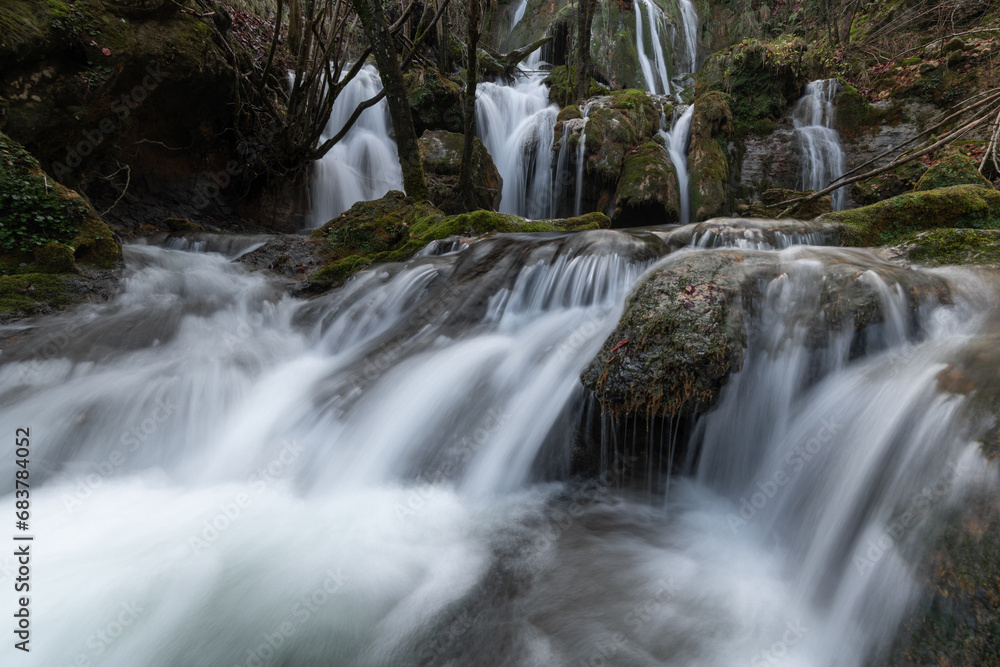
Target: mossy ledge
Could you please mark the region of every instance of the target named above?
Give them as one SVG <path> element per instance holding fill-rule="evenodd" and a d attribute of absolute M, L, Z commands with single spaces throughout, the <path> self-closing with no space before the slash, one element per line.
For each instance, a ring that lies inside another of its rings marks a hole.
<path fill-rule="evenodd" d="M 413 256 L 430 242 L 451 237 L 478 237 L 495 233 L 567 232 L 609 228 L 610 220 L 603 213 L 592 213 L 575 218 L 532 221 L 512 215 L 483 210 L 452 216 L 448 216 L 427 203 L 418 203 L 406 197 L 402 192 L 392 191 L 379 200 L 356 203 L 346 212 L 313 232 L 311 236 L 325 267 L 309 276 L 304 287 L 304 293 L 320 293 L 339 286 L 354 273 L 374 264 L 403 261 Z"/>
<path fill-rule="evenodd" d="M 45 313 L 83 300 L 92 288 L 77 289 L 81 281 L 102 280 L 122 266 L 122 248 L 115 235 L 79 194 L 61 185 L 42 171 L 36 159 L 19 144 L 0 132 L 0 319 L 5 320 Z"/>
<path fill-rule="evenodd" d="M 867 247 L 893 244 L 916 232 L 942 227 L 981 229 L 1000 229 L 1000 191 L 975 185 L 957 185 L 944 188 L 903 194 L 865 207 L 826 214 L 819 220 L 844 224 L 841 242 L 844 246 Z"/>

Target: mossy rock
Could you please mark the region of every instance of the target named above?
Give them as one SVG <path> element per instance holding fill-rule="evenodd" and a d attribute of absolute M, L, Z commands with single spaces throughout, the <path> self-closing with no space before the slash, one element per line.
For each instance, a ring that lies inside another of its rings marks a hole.
<path fill-rule="evenodd" d="M 747 250 L 716 249 L 679 254 L 646 276 L 629 298 L 617 327 L 605 342 L 601 352 L 583 373 L 583 384 L 595 393 L 604 410 L 614 415 L 665 416 L 692 416 L 713 406 L 730 375 L 741 367 L 751 332 L 757 325 L 753 314 L 763 299 L 762 288 L 790 269 L 779 254 Z M 874 271 L 886 282 L 898 286 L 914 309 L 926 300 L 949 301 L 948 285 L 942 278 L 887 264 L 874 264 L 866 259 L 854 261 L 835 249 L 804 249 L 800 256 L 823 264 L 825 278 L 815 301 L 806 299 L 794 306 L 799 310 L 788 315 L 810 330 L 809 344 L 820 348 L 828 343 L 830 330 L 852 330 L 856 334 L 886 318 L 878 286 L 856 278 L 865 271 Z"/>
<path fill-rule="evenodd" d="M 550 101 L 563 105 L 569 104 L 577 101 L 576 88 L 577 67 L 568 67 L 563 64 L 552 69 L 543 82 L 550 86 Z M 609 94 L 609 89 L 599 83 L 591 76 L 589 85 L 587 97 L 592 97 Z"/>
<path fill-rule="evenodd" d="M 464 119 L 462 86 L 443 75 L 436 69 L 428 68 L 405 74 L 404 79 L 407 86 L 408 102 L 416 131 L 418 136 L 429 130 L 445 130 L 458 133 L 464 132 Z"/>
<path fill-rule="evenodd" d="M 748 217 L 769 218 L 774 219 L 780 217 L 787 207 L 781 203 L 789 200 L 811 195 L 814 191 L 800 191 L 778 188 L 772 188 L 763 192 L 759 201 L 753 203 L 745 210 L 741 210 L 740 214 Z M 821 215 L 832 212 L 832 197 L 828 195 L 816 199 L 794 205 L 784 217 L 788 217 L 801 220 L 811 220 Z"/>
<path fill-rule="evenodd" d="M 978 171 L 978 165 L 969 157 L 957 152 L 949 152 L 941 160 L 929 168 L 921 177 L 915 187 L 915 191 L 924 191 L 957 185 L 967 184 L 976 185 L 992 188 L 992 183 Z"/>
<path fill-rule="evenodd" d="M 799 97 L 809 78 L 812 67 L 807 46 L 803 40 L 787 35 L 770 40 L 747 39 L 725 51 L 717 52 L 708 58 L 697 76 L 696 96 L 709 91 L 726 92 L 732 96 L 733 133 L 738 137 L 767 135 L 774 124 Z"/>
<path fill-rule="evenodd" d="M 721 215 L 727 210 L 727 184 L 729 180 L 729 167 L 726 146 L 733 132 L 733 117 L 725 94 L 713 91 L 703 95 L 695 101 L 695 108 L 691 126 L 691 139 L 688 154 L 689 169 L 691 176 L 691 219 L 701 221 Z"/>
<path fill-rule="evenodd" d="M 899 255 L 911 262 L 935 266 L 950 265 L 1000 266 L 1000 230 L 957 229 L 953 228 L 938 228 L 909 235 L 902 240 L 898 248 Z"/>
<path fill-rule="evenodd" d="M 927 167 L 917 160 L 913 160 L 884 173 L 866 180 L 854 183 L 851 187 L 851 196 L 855 203 L 862 206 L 876 203 L 880 201 L 912 191 L 922 175 L 927 171 Z"/>
<path fill-rule="evenodd" d="M 13 319 L 44 314 L 73 303 L 66 276 L 46 273 L 23 273 L 16 275 L 0 275 L 0 322 Z"/>
<path fill-rule="evenodd" d="M 325 267 L 309 276 L 303 289 L 304 293 L 320 293 L 339 286 L 355 272 L 374 264 L 403 261 L 412 257 L 431 242 L 451 237 L 476 237 L 496 233 L 564 232 L 609 228 L 610 220 L 602 213 L 592 213 L 575 218 L 533 221 L 512 215 L 483 210 L 448 217 L 426 202 L 416 202 L 397 191 L 391 191 L 379 200 L 357 203 L 342 215 L 312 232 L 311 237 L 316 244 L 316 253 Z"/>
<path fill-rule="evenodd" d="M 872 130 L 882 122 L 885 116 L 884 112 L 872 106 L 853 86 L 843 85 L 841 91 L 836 95 L 835 100 L 834 126 L 843 138 L 850 140 L 858 137 L 867 130 Z"/>
<path fill-rule="evenodd" d="M 635 147 L 652 139 L 658 130 L 661 111 L 659 102 L 643 91 L 629 89 L 615 92 L 611 95 L 594 98 L 591 103 L 586 130 L 585 158 L 587 162 L 586 172 L 613 190 L 621 174 L 626 154 Z"/>
<path fill-rule="evenodd" d="M 467 211 L 463 195 L 458 190 L 464 141 L 464 135 L 443 130 L 434 131 L 426 130 L 417 142 L 429 190 L 430 201 L 443 212 L 453 214 Z M 486 148 L 478 138 L 474 138 L 472 174 L 476 208 L 495 210 L 499 208 L 502 196 L 503 180 Z"/>
<path fill-rule="evenodd" d="M 615 206 L 611 224 L 617 228 L 668 224 L 679 221 L 679 201 L 678 184 L 676 172 L 665 149 L 657 143 L 648 142 L 632 150 L 625 158 L 623 170 L 615 196 Z"/>
<path fill-rule="evenodd" d="M 76 270 L 76 264 L 93 269 L 112 269 L 121 264 L 122 250 L 113 233 L 90 206 L 75 192 L 61 185 L 42 171 L 37 161 L 19 144 L 0 132 L 0 256 L 0 273 L 67 272 Z"/>
<path fill-rule="evenodd" d="M 945 226 L 957 228 L 990 229 L 1000 228 L 1000 191 L 975 185 L 957 185 L 949 187 L 900 195 L 865 207 L 826 214 L 819 219 L 826 221 L 843 223 L 842 244 L 849 246 L 874 246 L 894 244 L 914 232 Z"/>

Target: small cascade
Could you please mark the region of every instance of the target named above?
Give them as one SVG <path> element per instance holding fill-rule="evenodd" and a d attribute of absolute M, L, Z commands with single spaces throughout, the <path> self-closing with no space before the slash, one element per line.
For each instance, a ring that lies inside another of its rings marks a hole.
<path fill-rule="evenodd" d="M 680 201 L 680 223 L 685 224 L 690 222 L 690 196 L 689 187 L 690 175 L 688 169 L 687 155 L 691 124 L 694 111 L 694 105 L 675 108 L 672 123 L 669 132 L 661 130 L 659 134 L 664 138 L 670 159 L 676 171 Z"/>
<path fill-rule="evenodd" d="M 576 149 L 576 170 L 575 187 L 574 210 L 574 216 L 580 216 L 582 212 L 582 204 L 583 182 L 585 162 L 586 138 L 586 130 L 591 103 L 588 102 L 581 107 L 581 111 L 583 123 Z"/>
<path fill-rule="evenodd" d="M 698 69 L 698 49 L 697 45 L 699 20 L 696 10 L 691 0 L 679 0 L 679 6 L 681 14 L 684 39 L 685 52 L 687 69 L 688 73 L 696 73 Z"/>
<path fill-rule="evenodd" d="M 844 173 L 845 156 L 841 145 L 839 133 L 833 127 L 835 111 L 834 99 L 841 87 L 837 79 L 816 80 L 807 85 L 805 93 L 794 108 L 792 116 L 801 158 L 801 186 L 803 190 L 822 190 Z M 833 210 L 841 210 L 845 207 L 846 189 L 840 188 L 832 193 Z"/>
<path fill-rule="evenodd" d="M 351 207 L 356 202 L 380 198 L 391 189 L 402 190 L 402 174 L 386 101 L 382 100 L 379 104 L 364 111 L 347 135 L 314 165 L 311 192 L 311 215 L 313 226 L 319 226 Z M 353 113 L 358 104 L 376 95 L 382 88 L 377 69 L 367 64 L 338 96 L 320 141 L 325 141 L 339 132 Z"/>
<path fill-rule="evenodd" d="M 564 122 L 563 127 L 563 133 L 559 143 L 558 156 L 553 187 L 553 194 L 550 205 L 550 212 L 549 217 L 556 218 L 558 215 L 559 205 L 563 198 L 564 190 L 564 186 L 568 180 L 567 176 L 569 169 L 569 138 L 572 133 L 572 128 L 569 122 Z"/>
<path fill-rule="evenodd" d="M 644 79 L 646 90 L 655 94 L 659 92 L 666 95 L 671 95 L 670 80 L 662 46 L 658 16 L 650 0 L 642 0 L 642 5 L 646 7 L 650 24 L 650 35 L 653 46 L 656 69 L 655 74 L 645 46 L 642 9 L 637 1 L 634 5 L 636 28 L 636 48 L 640 66 Z"/>
<path fill-rule="evenodd" d="M 523 17 L 527 6 L 527 0 L 520 0 L 514 12 L 508 35 L 509 38 L 514 29 Z"/>
<path fill-rule="evenodd" d="M 510 85 L 488 82 L 480 83 L 477 90 L 476 118 L 477 134 L 491 155 L 503 180 L 503 192 L 500 211 L 533 219 L 542 219 L 549 215 L 551 208 L 552 186 L 552 154 L 554 129 L 559 109 L 557 105 L 549 103 L 547 86 L 542 82 L 546 73 L 538 71 L 540 56 L 537 51 L 528 58 L 526 71 L 522 71 L 522 77 Z"/>

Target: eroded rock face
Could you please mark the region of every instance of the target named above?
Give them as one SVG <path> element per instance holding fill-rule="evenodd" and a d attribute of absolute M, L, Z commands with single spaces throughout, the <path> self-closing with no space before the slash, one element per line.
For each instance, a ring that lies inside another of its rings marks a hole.
<path fill-rule="evenodd" d="M 727 184 L 729 180 L 729 162 L 725 147 L 732 132 L 733 117 L 725 95 L 718 92 L 710 92 L 696 100 L 691 129 L 691 140 L 688 155 L 688 164 L 691 177 L 691 203 L 692 219 L 704 220 L 724 214 L 727 209 Z"/>
<path fill-rule="evenodd" d="M 428 130 L 417 140 L 432 203 L 445 213 L 463 213 L 467 209 L 457 193 L 464 140 L 463 135 L 442 130 L 435 131 Z M 479 138 L 474 139 L 472 178 L 475 189 L 475 197 L 478 208 L 495 211 L 500 207 L 503 181 L 491 157 Z"/>
<path fill-rule="evenodd" d="M 679 218 L 679 198 L 676 172 L 665 149 L 657 143 L 648 142 L 628 152 L 624 160 L 624 164 L 615 197 L 615 207 L 612 219 L 613 226 L 620 228 L 675 223 Z"/>
<path fill-rule="evenodd" d="M 942 278 L 876 262 L 869 254 L 846 250 L 797 247 L 779 253 L 729 249 L 683 252 L 672 254 L 636 288 L 618 325 L 599 354 L 583 374 L 584 385 L 594 393 L 605 411 L 616 415 L 631 414 L 674 417 L 691 415 L 711 408 L 731 373 L 740 369 L 749 341 L 755 334 L 763 287 L 776 280 L 793 280 L 797 273 L 806 272 L 812 281 L 819 265 L 824 278 L 813 301 L 790 304 L 795 309 L 785 315 L 791 324 L 807 327 L 809 344 L 818 347 L 828 345 L 831 332 L 851 330 L 855 335 L 886 318 L 886 307 L 879 288 L 901 289 L 911 310 L 926 302 L 949 302 L 950 290 Z"/>

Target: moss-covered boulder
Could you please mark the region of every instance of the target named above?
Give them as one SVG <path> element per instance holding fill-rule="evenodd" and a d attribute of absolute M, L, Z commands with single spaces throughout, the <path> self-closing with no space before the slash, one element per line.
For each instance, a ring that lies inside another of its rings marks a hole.
<path fill-rule="evenodd" d="M 981 174 L 975 161 L 969 157 L 958 152 L 949 152 L 923 174 L 916 184 L 915 190 L 920 191 L 930 190 L 957 185 L 969 184 L 992 188 L 992 183 Z"/>
<path fill-rule="evenodd" d="M 458 133 L 463 132 L 464 126 L 463 98 L 462 87 L 432 67 L 407 73 L 404 77 L 407 86 L 408 102 L 416 131 L 419 135 L 429 130 L 445 130 Z"/>
<path fill-rule="evenodd" d="M 826 214 L 820 218 L 825 221 L 843 223 L 842 244 L 850 246 L 875 246 L 892 244 L 915 232 L 945 226 L 957 228 L 990 229 L 1000 228 L 1000 191 L 975 185 L 959 185 L 932 190 L 908 193 L 864 207 Z"/>
<path fill-rule="evenodd" d="M 622 173 L 615 196 L 615 206 L 611 224 L 617 228 L 658 225 L 676 222 L 679 218 L 679 200 L 677 174 L 665 149 L 657 143 L 648 142 L 630 151 L 625 158 Z"/>
<path fill-rule="evenodd" d="M 814 191 L 800 191 L 778 188 L 772 188 L 761 193 L 760 199 L 752 204 L 739 210 L 740 214 L 748 217 L 771 218 L 778 218 L 788 207 L 783 202 L 812 194 Z M 832 198 L 828 195 L 816 199 L 793 205 L 786 217 L 803 220 L 811 220 L 819 216 L 832 211 Z"/>
<path fill-rule="evenodd" d="M 553 68 L 543 81 L 550 87 L 549 100 L 563 105 L 567 105 L 577 100 L 576 89 L 577 68 L 561 65 Z M 588 97 L 606 95 L 610 92 L 608 88 L 599 83 L 591 76 L 588 91 Z"/>
<path fill-rule="evenodd" d="M 761 305 L 764 286 L 781 275 L 795 271 L 795 265 L 775 254 L 760 251 L 719 249 L 689 252 L 661 265 L 636 287 L 616 328 L 582 376 L 585 386 L 594 392 L 604 410 L 615 415 L 665 416 L 692 415 L 708 409 L 715 403 L 730 374 L 741 367 L 748 342 L 758 325 L 754 313 Z M 830 331 L 850 329 L 857 333 L 887 317 L 877 284 L 859 277 L 872 270 L 887 283 L 899 286 L 914 308 L 927 300 L 942 302 L 951 298 L 947 284 L 942 278 L 887 264 L 873 263 L 868 256 L 850 254 L 840 249 L 804 249 L 795 256 L 813 267 L 817 261 L 823 265 L 824 278 L 813 299 L 800 299 L 787 317 L 808 328 L 810 344 L 819 347 L 828 344 Z"/>
<path fill-rule="evenodd" d="M 723 214 L 727 208 L 727 184 L 729 180 L 729 166 L 726 147 L 732 131 L 733 118 L 726 95 L 718 92 L 709 92 L 697 99 L 691 126 L 691 139 L 688 154 L 688 163 L 691 176 L 691 214 L 693 220 L 704 220 Z"/>
<path fill-rule="evenodd" d="M 773 131 L 776 121 L 784 116 L 787 110 L 799 97 L 808 80 L 811 67 L 810 56 L 805 41 L 788 35 L 771 40 L 747 39 L 727 50 L 717 52 L 707 58 L 697 77 L 697 96 L 709 91 L 729 92 L 732 100 L 733 132 L 739 137 L 750 135 L 764 136 Z"/>
<path fill-rule="evenodd" d="M 464 141 L 463 135 L 443 130 L 434 131 L 426 130 L 418 141 L 418 145 L 432 203 L 445 213 L 459 213 L 466 211 L 466 205 L 458 190 Z M 496 211 L 500 207 L 503 181 L 492 159 L 484 145 L 477 137 L 474 141 L 472 172 L 472 180 L 475 190 L 475 200 L 478 208 Z"/>
<path fill-rule="evenodd" d="M 835 98 L 834 127 L 844 139 L 850 141 L 873 129 L 881 123 L 885 116 L 885 112 L 874 107 L 851 85 L 843 85 Z"/>
<path fill-rule="evenodd" d="M 302 291 L 306 293 L 319 293 L 339 286 L 354 273 L 373 264 L 402 261 L 411 257 L 433 241 L 454 237 L 474 238 L 495 233 L 568 232 L 608 228 L 611 220 L 599 212 L 574 218 L 532 221 L 512 215 L 483 210 L 449 217 L 429 204 L 416 202 L 397 191 L 391 191 L 379 200 L 357 203 L 342 215 L 330 221 L 310 234 L 318 261 L 324 267 L 308 277 Z M 281 243 L 280 238 L 270 243 Z"/>
<path fill-rule="evenodd" d="M 939 228 L 908 235 L 896 246 L 891 249 L 894 258 L 914 263 L 934 266 L 953 265 L 1000 266 L 1000 230 Z"/>
<path fill-rule="evenodd" d="M 929 169 L 919 161 L 915 160 L 901 165 L 889 171 L 866 180 L 854 183 L 851 187 L 851 196 L 856 205 L 862 206 L 871 204 L 912 191 L 922 175 Z"/>
<path fill-rule="evenodd" d="M 588 116 L 584 151 L 585 169 L 588 176 L 588 188 L 593 188 L 587 199 L 593 201 L 596 210 L 608 210 L 612 203 L 623 168 L 626 155 L 634 148 L 653 139 L 658 130 L 663 104 L 642 90 L 626 89 L 591 100 Z"/>
<path fill-rule="evenodd" d="M 36 160 L 20 145 L 0 132 L 0 318 L 7 319 L 41 313 L 83 300 L 87 291 L 75 288 L 100 273 L 120 268 L 122 260 L 121 247 L 114 234 L 80 195 L 62 186 L 43 171 Z"/>

